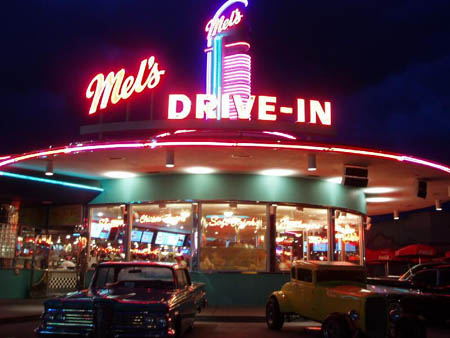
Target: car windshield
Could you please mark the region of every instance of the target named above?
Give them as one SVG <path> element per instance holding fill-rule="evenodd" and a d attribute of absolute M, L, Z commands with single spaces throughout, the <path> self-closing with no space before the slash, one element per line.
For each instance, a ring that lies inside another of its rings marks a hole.
<path fill-rule="evenodd" d="M 126 287 L 127 288 L 171 288 L 175 287 L 173 272 L 169 267 L 155 266 L 112 265 L 113 266 L 100 266 L 97 270 L 94 285 L 95 288 Z"/>
<path fill-rule="evenodd" d="M 317 283 L 323 282 L 342 281 L 348 281 L 361 283 L 365 283 L 366 279 L 366 275 L 364 271 L 352 270 L 318 270 L 317 273 Z"/>

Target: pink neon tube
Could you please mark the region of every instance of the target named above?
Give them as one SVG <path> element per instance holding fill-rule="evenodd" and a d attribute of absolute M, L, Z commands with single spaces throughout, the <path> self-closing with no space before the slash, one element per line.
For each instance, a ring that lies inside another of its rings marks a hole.
<path fill-rule="evenodd" d="M 54 148 L 28 153 L 21 155 L 12 155 L 8 158 L 0 162 L 0 167 L 4 167 L 11 164 L 22 162 L 28 160 L 57 155 L 66 155 L 79 152 L 109 150 L 114 149 L 145 149 L 143 148 L 153 149 L 159 147 L 182 147 L 186 146 L 201 147 L 221 147 L 252 148 L 270 148 L 287 149 L 303 151 L 312 151 L 351 154 L 407 162 L 440 170 L 450 174 L 450 167 L 441 164 L 410 156 L 383 152 L 374 150 L 349 148 L 338 146 L 334 146 L 292 143 L 287 144 L 270 142 L 266 143 L 262 142 L 245 142 L 223 141 L 165 141 L 159 142 L 155 140 L 151 141 L 143 141 L 120 143 L 113 143 L 69 146 L 65 147 Z"/>

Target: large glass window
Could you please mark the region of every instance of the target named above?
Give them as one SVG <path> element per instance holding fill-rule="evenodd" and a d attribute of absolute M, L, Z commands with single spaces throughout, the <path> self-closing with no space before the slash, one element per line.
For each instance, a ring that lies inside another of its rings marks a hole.
<path fill-rule="evenodd" d="M 348 261 L 356 264 L 360 264 L 360 233 L 362 226 L 362 217 L 359 215 L 348 213 L 339 210 L 335 210 L 335 229 L 334 236 L 335 240 L 334 249 L 334 260 L 339 261 Z"/>
<path fill-rule="evenodd" d="M 276 260 L 279 271 L 289 271 L 292 261 L 297 260 L 326 260 L 328 251 L 327 228 L 327 210 L 325 209 L 288 206 L 278 206 L 276 213 Z"/>
<path fill-rule="evenodd" d="M 125 205 L 121 206 L 111 206 L 95 207 L 90 209 L 90 256 L 88 264 L 89 267 L 93 267 L 103 261 L 111 261 L 122 260 L 125 258 L 124 247 L 124 237 L 125 227 L 123 217 L 124 217 Z"/>
<path fill-rule="evenodd" d="M 267 209 L 266 205 L 250 204 L 203 204 L 201 209 L 202 215 L 201 221 L 202 227 L 202 231 L 200 256 L 200 269 L 205 270 L 240 271 L 265 271 L 267 258 L 266 247 Z"/>
<path fill-rule="evenodd" d="M 193 225 L 193 205 L 186 203 L 175 203 L 171 204 L 159 203 L 161 204 L 141 205 L 132 206 L 133 224 L 131 238 L 131 252 L 133 260 L 143 260 L 158 261 L 177 262 L 181 265 L 186 266 L 190 266 L 191 258 L 191 241 Z"/>

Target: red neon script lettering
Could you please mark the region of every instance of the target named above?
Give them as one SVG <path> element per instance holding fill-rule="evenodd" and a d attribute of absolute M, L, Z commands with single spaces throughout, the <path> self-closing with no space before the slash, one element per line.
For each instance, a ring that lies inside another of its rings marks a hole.
<path fill-rule="evenodd" d="M 158 70 L 158 64 L 153 56 L 142 61 L 136 78 L 130 75 L 124 80 L 126 70 L 122 69 L 115 74 L 114 72 L 110 72 L 106 77 L 101 73 L 95 76 L 90 83 L 87 89 L 86 95 L 87 99 L 93 98 L 89 112 L 90 115 L 96 112 L 100 102 L 100 109 L 103 109 L 107 107 L 109 100 L 114 105 L 122 99 L 128 99 L 134 92 L 139 93 L 143 91 L 146 87 L 150 89 L 155 88 L 160 82 L 161 76 L 165 74 L 165 70 Z M 144 81 L 144 79 L 147 69 L 148 72 Z"/>
<path fill-rule="evenodd" d="M 225 16 L 222 15 L 220 18 L 214 18 L 208 22 L 205 30 L 208 34 L 207 38 L 210 39 L 217 35 L 217 34 L 227 30 L 227 29 L 239 24 L 242 20 L 243 16 L 239 10 L 240 9 L 236 9 L 231 13 L 230 18 L 225 19 Z"/>

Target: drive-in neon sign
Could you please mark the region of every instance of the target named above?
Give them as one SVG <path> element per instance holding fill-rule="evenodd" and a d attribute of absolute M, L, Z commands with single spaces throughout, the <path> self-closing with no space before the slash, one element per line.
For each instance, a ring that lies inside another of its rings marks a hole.
<path fill-rule="evenodd" d="M 94 114 L 97 110 L 100 102 L 100 109 L 105 109 L 110 101 L 113 105 L 123 99 L 127 99 L 134 93 L 140 93 L 146 88 L 153 89 L 160 83 L 161 76 L 165 74 L 165 70 L 159 70 L 159 66 L 154 57 L 152 56 L 141 62 L 137 76 L 135 77 L 131 75 L 124 80 L 125 74 L 125 69 L 121 69 L 117 73 L 111 72 L 105 77 L 103 73 L 98 74 L 93 78 L 88 87 L 86 93 L 87 100 L 92 98 L 91 108 L 90 106 L 89 114 Z"/>
<path fill-rule="evenodd" d="M 187 95 L 181 94 L 174 94 L 169 95 L 168 116 L 168 120 L 183 120 L 191 117 L 202 120 L 207 119 L 218 119 L 217 110 L 219 103 L 221 107 L 221 119 L 229 119 L 230 101 L 235 105 L 239 120 L 277 121 L 279 116 L 293 116 L 296 123 L 302 123 L 319 124 L 329 126 L 331 125 L 331 102 L 325 102 L 322 103 L 316 100 L 306 100 L 301 98 L 297 98 L 292 106 L 283 106 L 277 105 L 277 97 L 271 96 L 259 96 L 251 95 L 249 99 L 245 101 L 240 95 L 233 95 L 231 99 L 227 94 L 222 95 L 221 104 L 214 95 L 208 94 L 197 94 L 195 100 L 195 109 L 192 108 L 193 105 L 191 100 Z"/>

